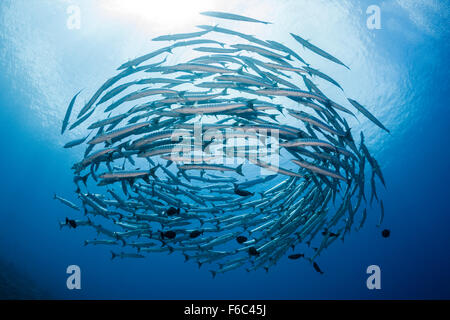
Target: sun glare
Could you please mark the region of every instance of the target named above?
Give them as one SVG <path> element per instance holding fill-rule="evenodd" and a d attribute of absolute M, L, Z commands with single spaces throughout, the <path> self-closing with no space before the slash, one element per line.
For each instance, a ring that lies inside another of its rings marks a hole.
<path fill-rule="evenodd" d="M 188 26 L 192 27 L 192 21 L 200 20 L 199 12 L 213 8 L 215 1 L 207 0 L 197 0 L 193 1 L 181 0 L 119 0 L 102 0 L 102 8 L 107 12 L 123 19 L 133 20 L 138 23 L 151 25 L 154 29 L 176 30 L 183 26 Z"/>

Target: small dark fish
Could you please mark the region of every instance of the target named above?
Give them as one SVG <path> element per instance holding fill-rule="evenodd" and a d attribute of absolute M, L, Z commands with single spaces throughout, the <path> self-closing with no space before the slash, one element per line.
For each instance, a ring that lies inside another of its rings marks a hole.
<path fill-rule="evenodd" d="M 313 262 L 313 266 L 316 271 L 321 274 L 322 274 L 324 273 L 317 264 L 316 262 Z"/>
<path fill-rule="evenodd" d="M 161 232 L 161 238 L 163 239 L 165 238 L 170 239 L 174 239 L 176 237 L 176 233 L 173 231 L 169 231 L 171 230 L 165 232 Z"/>
<path fill-rule="evenodd" d="M 390 230 L 386 229 L 385 228 L 382 232 L 382 236 L 385 238 L 388 238 L 390 235 Z"/>
<path fill-rule="evenodd" d="M 234 188 L 235 195 L 236 194 L 240 196 L 252 196 L 255 194 L 246 190 L 240 189 L 239 188 L 235 183 Z"/>
<path fill-rule="evenodd" d="M 244 190 L 239 189 L 235 189 L 234 191 L 237 195 L 242 196 L 253 196 L 254 194 L 254 193 Z"/>
<path fill-rule="evenodd" d="M 247 241 L 248 240 L 247 237 L 243 236 L 238 236 L 236 239 L 236 241 L 240 244 L 241 244 Z"/>
<path fill-rule="evenodd" d="M 332 232 L 327 231 L 323 231 L 322 234 L 323 236 L 324 234 L 324 236 L 328 234 L 330 237 L 337 237 L 340 235 Z"/>
<path fill-rule="evenodd" d="M 298 259 L 305 256 L 303 255 L 305 254 L 291 254 L 293 255 L 289 255 L 288 258 L 292 260 L 294 260 Z"/>
<path fill-rule="evenodd" d="M 202 234 L 204 233 L 202 231 L 194 230 L 196 231 L 192 231 L 190 234 L 190 238 L 196 238 Z"/>
<path fill-rule="evenodd" d="M 256 249 L 255 247 L 250 247 L 248 253 L 249 251 L 249 255 L 254 256 L 258 256 L 260 254 Z"/>
<path fill-rule="evenodd" d="M 75 228 L 77 227 L 77 224 L 75 220 L 68 219 L 66 216 L 66 225 L 67 223 L 70 227 Z"/>
<path fill-rule="evenodd" d="M 180 208 L 178 208 L 170 207 L 166 212 L 166 213 L 168 216 L 172 216 L 176 214 L 179 214 L 180 212 Z"/>
<path fill-rule="evenodd" d="M 331 232 L 330 231 L 329 236 L 333 237 L 337 237 L 340 235 L 335 233 Z"/>

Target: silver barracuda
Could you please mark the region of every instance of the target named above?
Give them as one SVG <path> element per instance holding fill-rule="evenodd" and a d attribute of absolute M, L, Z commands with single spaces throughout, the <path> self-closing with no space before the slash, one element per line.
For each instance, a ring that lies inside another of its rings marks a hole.
<path fill-rule="evenodd" d="M 379 207 L 378 227 L 382 225 L 389 211 L 377 189 L 386 182 L 379 162 L 369 148 L 364 127 L 355 137 L 352 117 L 360 120 L 361 114 L 387 132 L 386 127 L 371 113 L 355 100 L 345 97 L 345 92 L 325 63 L 319 70 L 305 61 L 297 50 L 276 39 L 249 34 L 215 25 L 200 25 L 198 31 L 164 35 L 149 35 L 156 47 L 163 41 L 173 41 L 167 46 L 162 46 L 121 64 L 115 74 L 96 88 L 82 91 L 92 92 L 72 123 L 73 108 L 82 95 L 81 91 L 72 97 L 64 117 L 61 132 L 74 129 L 64 147 L 79 153 L 79 160 L 73 165 L 75 190 L 74 199 L 68 200 L 55 195 L 55 199 L 73 210 L 74 217 L 63 216 L 58 225 L 65 230 L 84 228 L 94 229 L 97 236 L 83 245 L 110 246 L 112 259 L 141 259 L 156 253 L 178 254 L 200 266 L 207 265 L 213 277 L 237 269 L 254 270 L 275 268 L 285 255 L 290 260 L 309 262 L 316 272 L 323 273 L 317 263 L 335 241 L 349 236 L 353 229 L 360 230 L 368 219 L 367 201 Z M 330 61 L 345 66 L 340 60 L 293 33 L 294 42 Z M 241 15 L 219 12 L 205 12 L 206 16 L 234 21 L 268 23 Z M 341 89 L 328 93 L 329 86 L 320 87 L 316 82 L 326 81 Z M 337 102 L 345 100 L 358 111 L 354 113 Z"/>
<path fill-rule="evenodd" d="M 224 19 L 241 21 L 250 22 L 260 23 L 267 24 L 271 24 L 271 22 L 267 22 L 255 19 L 240 15 L 230 13 L 213 11 L 208 11 L 200 13 L 203 15 L 218 18 Z"/>

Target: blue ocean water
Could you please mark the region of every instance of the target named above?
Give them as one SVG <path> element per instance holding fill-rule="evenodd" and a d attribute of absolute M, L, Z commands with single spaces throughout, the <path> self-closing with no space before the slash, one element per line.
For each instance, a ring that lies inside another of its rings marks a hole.
<path fill-rule="evenodd" d="M 25 278 L 23 298 L 31 288 L 49 298 L 68 299 L 317 299 L 387 299 L 450 298 L 449 215 L 449 147 L 448 71 L 445 66 L 449 56 L 449 4 L 437 0 L 389 1 L 178 1 L 83 1 L 17 0 L 0 2 L 0 125 L 1 175 L 0 259 L 15 266 L 17 273 L 6 280 L 12 282 Z M 195 263 L 184 263 L 181 255 L 149 255 L 148 259 L 111 261 L 108 248 L 81 246 L 92 234 L 86 230 L 59 230 L 58 222 L 74 212 L 52 199 L 54 191 L 67 198 L 74 197 L 71 166 L 80 157 L 79 150 L 65 150 L 61 147 L 71 136 L 60 136 L 60 127 L 67 105 L 74 93 L 83 88 L 91 93 L 123 62 L 152 50 L 151 38 L 163 34 L 194 31 L 194 25 L 211 24 L 215 21 L 197 13 L 210 10 L 235 12 L 275 23 L 272 27 L 225 22 L 219 24 L 264 38 L 273 39 L 295 46 L 288 32 L 299 34 L 343 60 L 352 70 L 332 65 L 300 48 L 313 65 L 332 75 L 344 88 L 346 95 L 362 102 L 390 129 L 391 134 L 386 134 L 364 119 L 354 125 L 366 132 L 367 143 L 380 163 L 388 186 L 380 192 L 386 211 L 384 227 L 391 229 L 391 238 L 381 238 L 381 229 L 376 227 L 379 208 L 369 208 L 369 217 L 363 229 L 331 247 L 317 259 L 325 274 L 317 274 L 306 261 L 290 261 L 285 257 L 267 274 L 264 270 L 248 273 L 244 270 L 236 270 L 212 279 L 206 268 L 199 269 Z M 68 290 L 66 286 L 66 267 L 74 263 L 82 269 L 82 290 Z M 366 268 L 375 264 L 381 267 L 381 290 L 368 290 Z M 367 7 L 377 4 L 381 14 L 381 30 L 367 28 Z M 81 20 L 80 29 L 67 28 L 69 6 L 79 7 Z M 8 297 L 8 292 L 1 292 L 1 297 Z"/>

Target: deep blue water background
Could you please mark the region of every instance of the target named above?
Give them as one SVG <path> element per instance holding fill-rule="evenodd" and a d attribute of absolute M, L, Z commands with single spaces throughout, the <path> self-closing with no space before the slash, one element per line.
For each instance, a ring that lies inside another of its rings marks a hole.
<path fill-rule="evenodd" d="M 366 29 L 366 8 L 378 1 L 297 1 L 227 2 L 201 3 L 196 10 L 227 10 L 275 22 L 285 38 L 288 32 L 303 34 L 320 44 L 332 43 L 326 47 L 353 68 L 336 76 L 348 94 L 367 104 L 391 131 L 391 136 L 382 133 L 368 122 L 362 122 L 369 143 L 382 167 L 388 188 L 381 192 L 386 210 L 384 226 L 392 230 L 391 238 L 383 239 L 377 227 L 378 208 L 369 209 L 369 220 L 363 229 L 330 247 L 317 261 L 326 274 L 316 274 L 308 263 L 284 258 L 268 273 L 261 271 L 250 273 L 240 269 L 212 279 L 206 268 L 198 269 L 194 263 L 184 263 L 180 255 L 149 255 L 148 259 L 111 261 L 108 248 L 82 246 L 83 240 L 92 237 L 92 232 L 81 230 L 59 230 L 57 221 L 73 213 L 52 198 L 54 192 L 73 199 L 71 165 L 79 156 L 76 150 L 66 151 L 60 146 L 70 138 L 59 136 L 61 120 L 70 97 L 81 88 L 95 88 L 123 61 L 147 51 L 140 43 L 162 33 L 188 32 L 179 24 L 172 29 L 159 22 L 144 28 L 145 20 L 124 20 L 119 17 L 130 13 L 101 13 L 107 9 L 84 1 L 2 1 L 0 5 L 0 68 L 0 165 L 1 171 L 0 258 L 11 263 L 49 297 L 56 298 L 242 299 L 385 299 L 450 298 L 450 259 L 449 160 L 450 132 L 448 59 L 449 55 L 449 5 L 439 1 L 415 1 L 411 6 L 405 1 L 378 2 L 382 13 L 382 30 Z M 71 264 L 80 265 L 82 272 L 82 291 L 69 291 L 66 287 L 66 267 Z M 83 22 L 81 30 L 68 30 L 65 26 L 67 6 L 73 3 L 81 6 Z M 379 265 L 382 271 L 381 290 L 370 291 L 366 287 L 366 267 L 373 264 Z M 205 21 L 193 14 L 185 23 L 192 27 Z M 165 8 L 160 15 L 169 15 L 171 11 Z"/>

